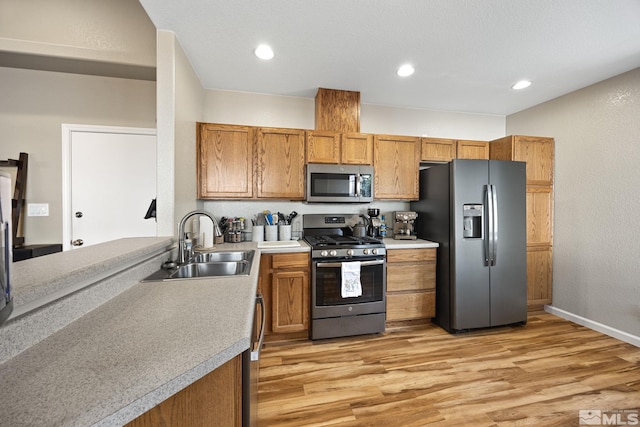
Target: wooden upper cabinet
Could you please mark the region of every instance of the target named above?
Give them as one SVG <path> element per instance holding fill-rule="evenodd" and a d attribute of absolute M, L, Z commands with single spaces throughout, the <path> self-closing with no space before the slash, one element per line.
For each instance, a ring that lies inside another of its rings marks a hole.
<path fill-rule="evenodd" d="M 419 137 L 380 135 L 374 135 L 374 198 L 379 199 L 406 200 L 418 200 L 420 154 L 421 146 Z"/>
<path fill-rule="evenodd" d="M 456 141 L 452 139 L 432 138 L 423 137 L 421 140 L 421 160 L 428 162 L 448 162 L 456 158 Z"/>
<path fill-rule="evenodd" d="M 341 134 L 341 164 L 366 165 L 371 165 L 373 162 L 373 135 L 370 134 L 354 133 Z"/>
<path fill-rule="evenodd" d="M 198 180 L 197 197 L 201 199 L 214 198 L 251 198 L 253 194 L 253 161 L 254 145 L 253 128 L 245 126 L 197 123 L 197 174 Z"/>
<path fill-rule="evenodd" d="M 360 92 L 319 88 L 315 100 L 315 129 L 318 130 L 338 132 L 343 133 L 360 132 Z"/>
<path fill-rule="evenodd" d="M 339 133 L 328 131 L 306 131 L 306 144 L 307 163 L 321 163 L 336 164 L 340 162 L 341 152 L 341 142 Z"/>
<path fill-rule="evenodd" d="M 431 138 L 423 137 L 421 140 L 422 147 L 421 154 L 421 160 L 427 162 L 448 162 L 454 159 L 489 159 L 489 144 L 487 141 L 465 140 L 459 140 L 439 138 Z"/>
<path fill-rule="evenodd" d="M 482 159 L 489 160 L 489 143 L 486 141 L 464 140 L 458 140 L 456 144 L 456 159 Z"/>
<path fill-rule="evenodd" d="M 344 134 L 328 131 L 306 131 L 306 154 L 308 163 L 346 164 L 359 165 L 371 165 L 373 157 L 373 135 L 357 133 L 350 133 Z"/>
<path fill-rule="evenodd" d="M 305 131 L 300 129 L 256 128 L 257 178 L 257 198 L 273 198 L 295 200 L 303 200 L 305 193 Z"/>
<path fill-rule="evenodd" d="M 536 185 L 549 186 L 553 184 L 554 144 L 554 138 L 544 137 L 513 135 L 490 142 L 490 159 L 523 161 L 527 163 L 527 185 Z"/>

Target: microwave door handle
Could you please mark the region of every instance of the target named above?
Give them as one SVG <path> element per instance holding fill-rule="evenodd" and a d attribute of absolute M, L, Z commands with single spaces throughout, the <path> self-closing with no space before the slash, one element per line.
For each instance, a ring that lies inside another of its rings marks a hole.
<path fill-rule="evenodd" d="M 355 197 L 359 197 L 361 193 L 361 178 L 360 174 L 357 174 L 356 177 L 356 190 L 354 195 Z"/>

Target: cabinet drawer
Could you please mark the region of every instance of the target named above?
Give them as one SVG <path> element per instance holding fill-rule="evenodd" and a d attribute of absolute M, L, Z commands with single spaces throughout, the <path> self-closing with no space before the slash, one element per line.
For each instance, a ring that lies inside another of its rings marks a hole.
<path fill-rule="evenodd" d="M 436 248 L 429 248 L 427 249 L 392 249 L 387 251 L 387 263 L 406 262 L 426 261 L 431 262 L 435 262 L 436 258 Z"/>
<path fill-rule="evenodd" d="M 435 263 L 422 263 L 420 264 L 387 264 L 387 291 L 391 292 L 409 290 L 435 290 L 436 267 Z"/>
<path fill-rule="evenodd" d="M 297 268 L 309 268 L 309 254 L 305 252 L 301 253 L 297 253 L 275 254 L 272 257 L 272 269 Z"/>
<path fill-rule="evenodd" d="M 387 295 L 387 306 L 386 321 L 409 320 L 421 318 L 430 318 L 435 317 L 435 293 L 430 291 L 428 292 L 402 293 L 398 294 Z"/>

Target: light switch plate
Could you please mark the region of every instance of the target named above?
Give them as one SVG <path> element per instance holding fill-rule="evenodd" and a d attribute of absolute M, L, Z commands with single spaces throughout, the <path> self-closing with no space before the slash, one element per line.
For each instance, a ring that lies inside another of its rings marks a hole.
<path fill-rule="evenodd" d="M 27 216 L 49 216 L 49 204 L 47 203 L 29 203 L 31 204 L 27 204 Z"/>

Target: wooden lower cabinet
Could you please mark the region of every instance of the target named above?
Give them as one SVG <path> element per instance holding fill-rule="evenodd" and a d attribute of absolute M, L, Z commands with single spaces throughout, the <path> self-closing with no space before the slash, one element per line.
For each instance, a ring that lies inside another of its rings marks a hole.
<path fill-rule="evenodd" d="M 183 426 L 204 427 L 212 426 L 223 427 L 238 427 L 242 425 L 242 355 L 238 355 L 213 371 L 125 425 L 129 427 Z"/>
<path fill-rule="evenodd" d="M 435 316 L 436 254 L 436 248 L 426 248 L 422 249 L 387 249 L 387 308 L 386 319 L 387 327 L 392 327 L 424 323 Z"/>
<path fill-rule="evenodd" d="M 551 304 L 552 300 L 552 246 L 527 247 L 527 290 L 528 311 L 535 311 L 544 309 L 544 304 Z"/>
<path fill-rule="evenodd" d="M 309 279 L 310 263 L 309 253 L 298 253 L 264 254 L 261 257 L 258 289 L 264 297 L 266 318 L 265 323 L 265 342 L 305 339 L 309 338 L 310 310 L 310 283 Z"/>

